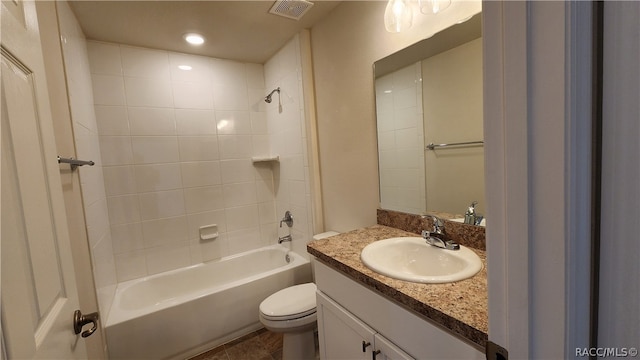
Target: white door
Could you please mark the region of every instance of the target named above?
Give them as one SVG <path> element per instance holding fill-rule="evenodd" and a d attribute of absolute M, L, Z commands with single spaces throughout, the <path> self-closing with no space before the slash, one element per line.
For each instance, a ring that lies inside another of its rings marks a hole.
<path fill-rule="evenodd" d="M 79 307 L 59 172 L 55 151 L 55 144 L 34 1 L 2 1 L 1 10 L 1 141 L 1 261 L 3 350 L 9 359 L 70 359 L 87 357 L 83 339 L 73 331 L 73 313 Z"/>

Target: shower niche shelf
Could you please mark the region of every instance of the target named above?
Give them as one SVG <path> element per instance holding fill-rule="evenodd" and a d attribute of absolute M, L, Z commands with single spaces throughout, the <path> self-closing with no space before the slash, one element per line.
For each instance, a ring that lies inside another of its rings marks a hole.
<path fill-rule="evenodd" d="M 264 156 L 253 156 L 251 159 L 253 163 L 270 163 L 279 162 L 279 155 L 266 155 Z"/>

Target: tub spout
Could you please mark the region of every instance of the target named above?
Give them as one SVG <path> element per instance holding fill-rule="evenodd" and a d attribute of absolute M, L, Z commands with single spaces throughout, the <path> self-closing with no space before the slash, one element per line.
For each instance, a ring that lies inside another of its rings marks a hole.
<path fill-rule="evenodd" d="M 281 244 L 284 242 L 291 242 L 292 240 L 292 239 L 291 235 L 285 235 L 287 236 L 279 237 L 278 243 Z"/>

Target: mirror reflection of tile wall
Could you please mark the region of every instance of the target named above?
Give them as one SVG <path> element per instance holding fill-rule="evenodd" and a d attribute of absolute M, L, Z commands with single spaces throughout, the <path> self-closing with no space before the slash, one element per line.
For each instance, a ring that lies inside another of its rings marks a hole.
<path fill-rule="evenodd" d="M 378 139 L 381 208 L 416 214 L 427 212 L 440 212 L 462 215 L 472 201 L 478 201 L 477 211 L 484 214 L 484 150 L 482 146 L 438 148 L 434 150 L 425 150 L 425 144 L 457 143 L 483 140 L 482 99 L 482 39 L 478 38 L 380 77 L 375 80 Z"/>
<path fill-rule="evenodd" d="M 412 213 L 422 213 L 426 210 L 425 191 L 424 145 L 423 126 L 422 85 L 421 64 L 418 62 L 376 79 L 376 101 L 378 128 L 378 140 L 381 208 Z"/>

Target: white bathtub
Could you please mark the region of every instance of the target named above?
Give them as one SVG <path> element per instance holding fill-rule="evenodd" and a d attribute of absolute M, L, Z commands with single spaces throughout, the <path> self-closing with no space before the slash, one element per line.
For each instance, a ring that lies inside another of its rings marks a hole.
<path fill-rule="evenodd" d="M 117 287 L 113 304 L 106 322 L 106 332 L 110 359 L 184 359 L 224 343 L 262 327 L 259 321 L 259 303 L 278 290 L 292 285 L 312 281 L 311 268 L 308 260 L 280 245 L 273 245 L 213 261 L 121 283 Z M 285 260 L 287 253 L 290 261 Z"/>

